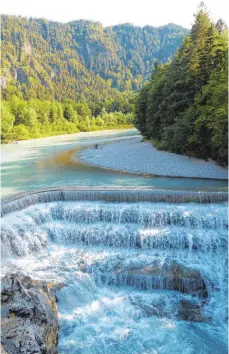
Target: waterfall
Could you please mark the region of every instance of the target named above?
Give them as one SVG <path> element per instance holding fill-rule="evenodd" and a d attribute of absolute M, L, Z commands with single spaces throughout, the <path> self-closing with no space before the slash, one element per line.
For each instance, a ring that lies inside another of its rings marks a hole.
<path fill-rule="evenodd" d="M 59 353 L 77 353 L 81 351 L 87 353 L 134 353 L 159 353 L 162 347 L 165 353 L 180 354 L 186 353 L 195 354 L 201 347 L 204 354 L 212 352 L 227 353 L 227 233 L 228 225 L 226 193 L 209 193 L 159 191 L 148 189 L 130 190 L 132 189 L 86 190 L 56 189 L 18 196 L 2 203 L 2 275 L 12 270 L 19 270 L 35 278 L 65 284 L 57 294 L 60 325 Z"/>
<path fill-rule="evenodd" d="M 1 207 L 1 215 L 3 216 L 8 213 L 26 208 L 26 207 L 40 203 L 47 203 L 57 201 L 93 201 L 122 202 L 126 202 L 130 203 L 147 201 L 152 202 L 181 203 L 191 202 L 200 203 L 216 203 L 228 201 L 228 193 L 224 192 L 201 192 L 179 191 L 175 191 L 157 190 L 149 188 L 135 188 L 129 189 L 115 187 L 106 189 L 94 188 L 89 189 L 71 188 L 61 188 L 42 190 L 23 194 L 9 199 L 3 200 Z"/>

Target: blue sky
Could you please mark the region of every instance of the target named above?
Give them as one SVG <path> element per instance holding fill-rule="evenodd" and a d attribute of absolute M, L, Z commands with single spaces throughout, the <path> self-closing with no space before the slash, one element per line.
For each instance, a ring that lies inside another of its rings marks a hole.
<path fill-rule="evenodd" d="M 65 22 L 80 19 L 87 19 L 101 22 L 105 26 L 128 22 L 141 26 L 146 25 L 159 26 L 171 22 L 190 28 L 193 22 L 193 14 L 195 13 L 200 0 L 109 0 L 21 0 L 3 0 L 0 6 L 0 10 L 2 14 L 20 15 L 30 17 L 44 17 L 50 20 Z M 205 3 L 209 9 L 211 18 L 215 21 L 220 17 L 228 23 L 229 5 L 229 1 L 225 0 L 206 0 Z"/>

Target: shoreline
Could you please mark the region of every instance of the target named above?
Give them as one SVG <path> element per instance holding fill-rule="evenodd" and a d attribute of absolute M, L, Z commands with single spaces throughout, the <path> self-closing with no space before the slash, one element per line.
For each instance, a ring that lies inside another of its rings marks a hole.
<path fill-rule="evenodd" d="M 115 133 L 120 131 L 121 132 L 125 130 L 134 130 L 137 132 L 136 128 L 129 126 L 131 127 L 115 128 L 101 130 L 97 130 L 85 132 L 79 132 L 68 134 L 62 134 L 49 136 L 37 138 L 22 140 L 16 140 L 8 142 L 2 142 L 1 140 L 1 145 L 7 146 L 23 144 L 29 142 L 41 141 L 43 140 L 52 139 L 75 136 L 78 137 L 84 136 L 86 134 L 90 134 L 94 135 L 94 134 L 102 132 L 103 133 L 109 133 L 112 131 Z"/>
<path fill-rule="evenodd" d="M 132 138 L 131 141 L 122 141 L 105 144 L 101 144 L 102 148 L 97 150 L 92 147 L 80 150 L 74 158 L 74 161 L 82 163 L 88 166 L 93 166 L 102 168 L 108 170 L 148 177 L 159 177 L 184 178 L 222 180 L 228 180 L 228 174 L 227 169 L 217 164 L 213 161 L 204 161 L 204 160 L 177 154 L 165 151 L 157 150 L 150 142 L 142 142 L 140 138 Z"/>
<path fill-rule="evenodd" d="M 104 167 L 101 165 L 97 165 L 88 163 L 83 161 L 83 160 L 76 157 L 75 156 L 73 162 L 77 162 L 89 167 L 95 167 L 103 169 L 107 171 L 114 172 L 122 174 L 126 174 L 133 175 L 141 177 L 150 178 L 155 177 L 159 178 L 184 179 L 189 179 L 200 180 L 198 179 L 205 180 L 209 180 L 220 181 L 218 180 L 226 181 L 229 179 L 227 178 L 221 179 L 217 178 L 199 177 L 179 176 L 159 175 L 150 173 L 138 172 L 131 171 L 127 170 L 115 169 L 108 167 Z M 89 148 L 84 148 L 79 150 L 79 153 Z M 224 189 L 228 187 L 223 188 Z M 109 144 L 111 143 L 106 143 Z"/>

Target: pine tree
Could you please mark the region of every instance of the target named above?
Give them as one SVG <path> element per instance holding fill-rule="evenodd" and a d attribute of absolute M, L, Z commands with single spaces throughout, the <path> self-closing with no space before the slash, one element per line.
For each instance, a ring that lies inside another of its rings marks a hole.
<path fill-rule="evenodd" d="M 227 121 L 228 105 L 227 94 L 228 72 L 228 31 L 222 20 L 218 21 L 216 25 L 211 22 L 205 6 L 202 2 L 195 18 L 195 22 L 189 35 L 185 38 L 181 47 L 169 64 L 156 66 L 149 84 L 142 89 L 136 102 L 136 125 L 143 135 L 156 140 L 157 146 L 177 153 L 200 157 L 205 159 L 212 158 L 223 164 L 227 164 Z"/>

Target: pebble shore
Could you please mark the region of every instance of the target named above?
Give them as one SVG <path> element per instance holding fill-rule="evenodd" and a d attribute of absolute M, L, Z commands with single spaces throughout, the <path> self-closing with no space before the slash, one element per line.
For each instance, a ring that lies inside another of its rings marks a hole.
<path fill-rule="evenodd" d="M 135 173 L 161 176 L 180 177 L 198 178 L 219 179 L 228 179 L 228 172 L 226 168 L 218 165 L 212 161 L 205 161 L 200 159 L 192 158 L 164 151 L 159 151 L 149 142 L 142 142 L 140 137 L 126 140 L 109 144 L 99 145 L 97 150 L 94 146 L 78 152 L 77 157 L 80 161 L 87 164 L 111 169 L 116 170 L 120 170 Z"/>

